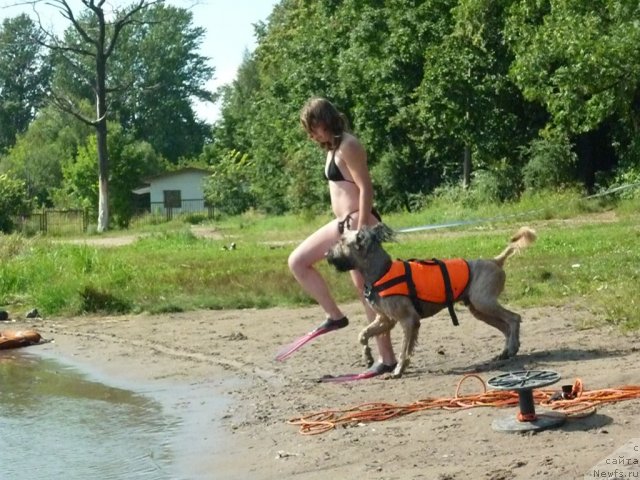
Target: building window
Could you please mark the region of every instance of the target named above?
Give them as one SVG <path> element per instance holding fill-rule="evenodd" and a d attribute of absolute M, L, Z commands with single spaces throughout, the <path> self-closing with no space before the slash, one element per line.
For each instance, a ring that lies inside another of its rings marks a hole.
<path fill-rule="evenodd" d="M 163 190 L 164 200 L 164 208 L 181 208 L 182 204 L 181 195 L 181 190 Z"/>

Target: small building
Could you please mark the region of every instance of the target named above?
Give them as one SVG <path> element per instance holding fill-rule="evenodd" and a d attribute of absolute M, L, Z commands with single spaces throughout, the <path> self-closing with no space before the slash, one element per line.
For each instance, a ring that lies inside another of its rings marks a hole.
<path fill-rule="evenodd" d="M 169 216 L 182 213 L 209 211 L 205 201 L 203 185 L 207 177 L 211 175 L 211 171 L 199 168 L 189 167 L 164 173 L 144 179 L 146 185 L 133 190 L 133 193 L 139 196 L 138 205 L 153 214 L 165 214 Z"/>

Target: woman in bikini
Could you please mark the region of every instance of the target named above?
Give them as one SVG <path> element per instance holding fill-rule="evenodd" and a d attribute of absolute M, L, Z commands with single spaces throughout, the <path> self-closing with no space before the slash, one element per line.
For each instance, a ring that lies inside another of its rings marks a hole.
<path fill-rule="evenodd" d="M 375 225 L 380 219 L 373 207 L 373 189 L 368 169 L 366 152 L 357 138 L 347 131 L 346 117 L 338 111 L 332 103 L 323 98 L 311 98 L 302 109 L 300 119 L 303 127 L 311 139 L 318 143 L 327 152 L 324 170 L 328 182 L 332 208 L 335 219 L 321 227 L 302 242 L 290 255 L 288 261 L 289 267 L 296 279 L 307 293 L 315 299 L 327 315 L 326 321 L 319 327 L 328 330 L 335 330 L 348 326 L 348 320 L 334 300 L 325 281 L 314 265 L 325 258 L 325 254 L 339 239 L 344 229 L 359 229 L 366 225 Z M 389 334 L 376 336 L 380 359 L 367 371 L 372 374 L 379 374 L 393 371 L 396 361 Z M 369 322 L 373 321 L 375 314 L 362 295 L 364 281 L 359 273 L 351 271 L 352 279 L 360 294 Z"/>

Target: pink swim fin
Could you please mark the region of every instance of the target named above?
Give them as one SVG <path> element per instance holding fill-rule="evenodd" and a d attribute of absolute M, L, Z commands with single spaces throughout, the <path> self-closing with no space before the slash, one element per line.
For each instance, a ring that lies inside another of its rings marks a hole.
<path fill-rule="evenodd" d="M 394 371 L 397 364 L 389 365 L 382 363 L 375 363 L 373 366 L 363 372 L 356 374 L 347 374 L 336 376 L 327 375 L 321 378 L 319 382 L 328 383 L 340 383 L 361 380 L 375 377 L 386 373 L 390 373 Z"/>
<path fill-rule="evenodd" d="M 350 321 L 345 317 L 340 318 L 342 319 L 334 320 L 328 319 L 315 329 L 300 337 L 284 347 L 279 351 L 275 358 L 278 361 L 283 361 L 290 357 L 294 353 L 306 344 L 317 337 L 324 334 L 346 327 Z"/>

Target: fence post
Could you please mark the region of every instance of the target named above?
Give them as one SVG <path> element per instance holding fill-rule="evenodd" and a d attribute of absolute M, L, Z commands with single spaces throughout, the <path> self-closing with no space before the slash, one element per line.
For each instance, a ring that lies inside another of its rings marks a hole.
<path fill-rule="evenodd" d="M 40 228 L 41 232 L 46 233 L 47 233 L 47 211 L 43 206 L 42 210 L 41 223 Z"/>

